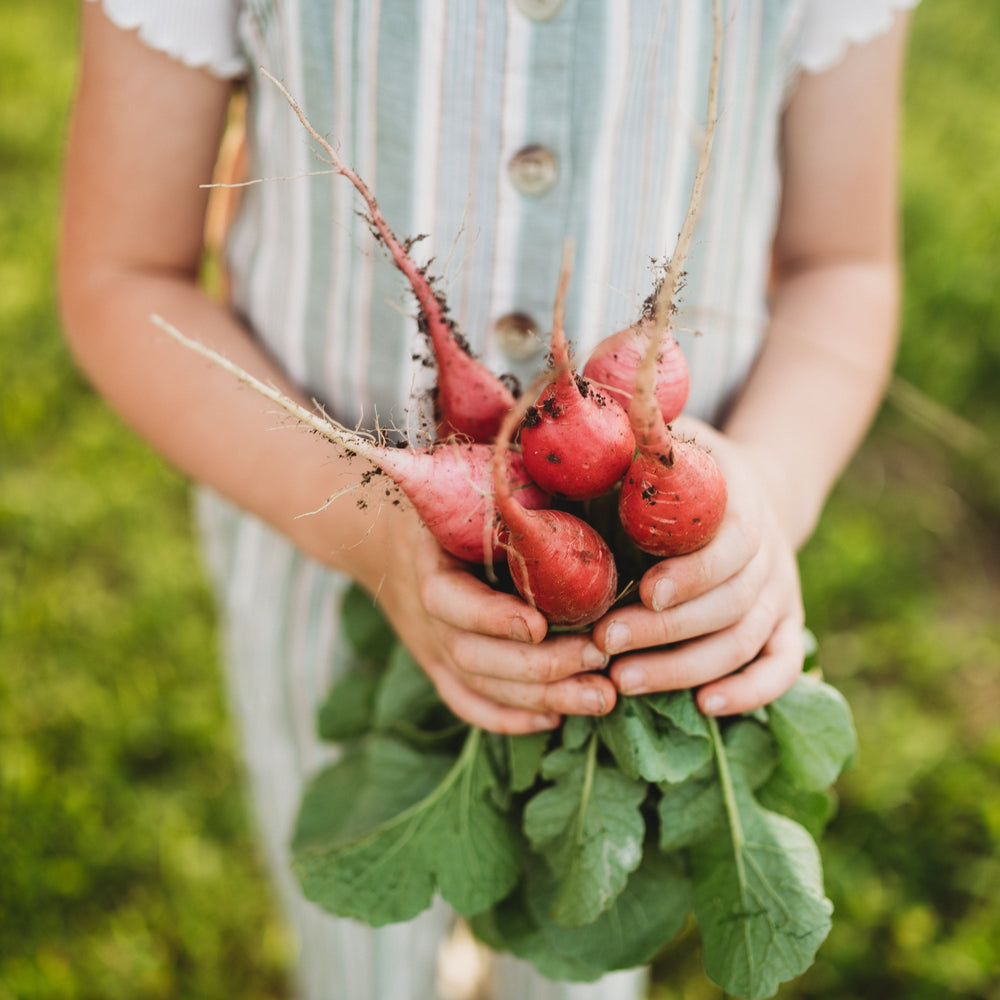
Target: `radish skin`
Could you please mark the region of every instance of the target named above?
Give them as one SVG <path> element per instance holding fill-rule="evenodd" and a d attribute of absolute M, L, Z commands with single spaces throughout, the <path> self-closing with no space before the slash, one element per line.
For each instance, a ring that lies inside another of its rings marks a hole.
<path fill-rule="evenodd" d="M 443 296 L 435 290 L 424 269 L 416 264 L 409 253 L 415 239 L 402 243 L 389 227 L 371 191 L 361 177 L 344 163 L 328 141 L 317 132 L 285 87 L 263 68 L 262 74 L 277 87 L 314 140 L 321 146 L 333 168 L 353 185 L 367 205 L 373 231 L 389 252 L 395 265 L 408 281 L 419 305 L 418 326 L 430 341 L 437 364 L 437 387 L 434 403 L 438 437 L 462 436 L 476 442 L 493 441 L 503 416 L 514 403 L 514 395 L 504 382 L 472 355 L 465 339 L 458 331 L 448 313 Z"/>
<path fill-rule="evenodd" d="M 526 414 L 520 433 L 520 446 L 525 466 L 534 481 L 548 492 L 578 501 L 596 498 L 606 492 L 621 478 L 632 459 L 635 449 L 628 417 L 623 407 L 610 395 L 596 390 L 587 379 L 574 372 L 571 366 L 564 325 L 564 302 L 571 270 L 570 250 L 566 248 L 553 318 L 552 355 L 555 373 Z"/>
<path fill-rule="evenodd" d="M 644 317 L 635 324 L 616 332 L 597 345 L 583 368 L 583 375 L 599 389 L 608 393 L 625 409 L 629 407 L 635 388 L 636 375 L 653 333 L 654 320 L 652 315 Z M 675 338 L 669 335 L 664 338 L 656 358 L 656 399 L 664 420 L 668 424 L 679 416 L 687 402 L 690 386 L 690 375 L 686 359 Z"/>
<path fill-rule="evenodd" d="M 210 348 L 185 335 L 161 317 L 153 315 L 152 321 L 184 346 L 209 359 L 348 453 L 365 458 L 376 472 L 384 473 L 404 491 L 422 520 L 445 551 L 465 561 L 483 563 L 501 560 L 505 550 L 495 531 L 496 514 L 492 497 L 493 449 L 487 444 L 451 441 L 424 448 L 398 448 L 378 444 L 320 414 L 308 410 L 272 386 L 265 384 Z M 550 497 L 532 483 L 517 455 L 510 452 L 503 466 L 512 506 L 546 507 Z"/>
<path fill-rule="evenodd" d="M 649 427 L 649 436 L 640 441 L 638 455 L 626 473 L 619 496 L 619 517 L 624 530 L 640 549 L 650 554 L 664 558 L 687 554 L 701 548 L 713 538 L 719 529 L 726 508 L 727 492 L 724 477 L 711 455 L 695 443 L 674 438 L 657 411 L 661 427 Z"/>

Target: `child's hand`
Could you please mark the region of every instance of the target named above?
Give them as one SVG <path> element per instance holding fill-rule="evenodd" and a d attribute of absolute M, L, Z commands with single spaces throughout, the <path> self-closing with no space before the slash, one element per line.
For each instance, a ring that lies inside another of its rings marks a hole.
<path fill-rule="evenodd" d="M 692 554 L 662 561 L 645 573 L 639 588 L 641 603 L 612 610 L 593 629 L 595 645 L 616 657 L 609 674 L 622 695 L 696 687 L 698 704 L 707 715 L 726 715 L 751 710 L 775 699 L 793 684 L 804 663 L 803 611 L 795 553 L 783 530 L 765 480 L 747 449 L 702 424 L 687 420 L 674 425 L 679 434 L 694 432 L 699 443 L 709 448 L 727 479 L 728 505 L 719 533 L 706 547 Z"/>
<path fill-rule="evenodd" d="M 556 727 L 564 714 L 597 715 L 612 710 L 617 693 L 607 677 L 594 673 L 608 662 L 586 634 L 569 634 L 547 637 L 547 624 L 542 615 L 517 597 L 495 591 L 472 575 L 464 564 L 445 553 L 409 509 L 382 509 L 388 545 L 380 546 L 386 561 L 375 560 L 376 570 L 358 565 L 353 573 L 375 595 L 399 637 L 436 686 L 441 697 L 456 715 L 470 723 L 495 732 L 524 733 Z"/>

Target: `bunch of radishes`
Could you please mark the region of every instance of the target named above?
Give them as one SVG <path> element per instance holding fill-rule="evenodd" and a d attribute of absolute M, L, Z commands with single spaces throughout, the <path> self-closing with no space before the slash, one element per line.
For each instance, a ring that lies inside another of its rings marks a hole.
<path fill-rule="evenodd" d="M 437 442 L 427 447 L 398 448 L 382 445 L 303 408 L 157 318 L 157 323 L 185 344 L 210 357 L 349 452 L 365 458 L 399 485 L 442 547 L 457 558 L 489 567 L 505 558 L 516 591 L 556 626 L 587 626 L 603 616 L 619 596 L 615 552 L 587 519 L 558 507 L 554 501 L 591 501 L 618 491 L 617 510 L 623 532 L 641 551 L 662 558 L 693 552 L 708 542 L 718 529 L 726 505 L 726 483 L 711 456 L 694 442 L 674 437 L 670 425 L 686 404 L 689 382 L 687 364 L 669 328 L 707 169 L 716 120 L 721 29 L 716 3 L 716 26 L 706 128 L 687 215 L 666 272 L 637 322 L 602 341 L 579 373 L 572 367 L 564 326 L 564 302 L 571 269 L 570 253 L 565 251 L 553 318 L 550 368 L 532 391 L 516 399 L 507 384 L 472 356 L 426 271 L 390 229 L 370 189 L 310 123 L 286 89 L 269 74 L 313 138 L 323 147 L 334 170 L 350 180 L 367 204 L 370 226 L 410 285 L 418 303 L 420 329 L 426 334 L 438 369 L 434 401 Z"/>

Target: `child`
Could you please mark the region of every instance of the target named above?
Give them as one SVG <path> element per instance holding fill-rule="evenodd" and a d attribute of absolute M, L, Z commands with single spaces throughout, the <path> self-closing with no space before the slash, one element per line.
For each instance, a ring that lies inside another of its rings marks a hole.
<path fill-rule="evenodd" d="M 654 566 L 640 582 L 641 603 L 611 612 L 586 635 L 547 636 L 544 619 L 519 599 L 490 591 L 439 549 L 407 506 L 379 506 L 379 484 L 361 485 L 357 466 L 308 433 L 275 432 L 275 414 L 230 378 L 167 341 L 148 319 L 155 312 L 306 403 L 315 397 L 346 423 L 406 423 L 421 389 L 418 340 L 400 278 L 370 241 L 352 188 L 317 162 L 300 124 L 257 65 L 283 80 L 313 122 L 373 187 L 390 223 L 401 235 L 431 233 L 421 246 L 443 276 L 452 311 L 480 357 L 528 382 L 541 366 L 563 239 L 575 240 L 577 266 L 567 307 L 567 329 L 581 358 L 603 337 L 634 320 L 653 280 L 648 261 L 670 254 L 686 206 L 704 114 L 712 25 L 708 0 L 490 0 L 270 3 L 265 0 L 107 0 L 83 3 L 82 67 L 67 156 L 60 287 L 68 339 L 94 384 L 138 431 L 199 483 L 206 545 L 219 590 L 231 689 L 268 854 L 302 943 L 302 985 L 307 998 L 423 1000 L 432 995 L 436 943 L 449 917 L 437 908 L 412 923 L 374 931 L 322 914 L 299 897 L 287 871 L 287 839 L 302 785 L 324 754 L 313 733 L 313 711 L 339 670 L 338 604 L 347 580 L 367 587 L 454 713 L 486 729 L 515 733 L 556 726 L 565 714 L 602 714 L 623 694 L 696 686 L 703 712 L 728 715 L 766 704 L 789 687 L 801 669 L 803 616 L 795 556 L 873 415 L 891 367 L 897 322 L 896 117 L 908 0 L 726 0 L 719 122 L 711 172 L 675 328 L 691 364 L 693 394 L 680 428 L 710 447 L 726 475 L 730 501 L 721 532 L 703 551 Z M 204 296 L 197 283 L 207 191 L 235 80 L 247 85 L 249 177 L 273 179 L 245 189 L 227 250 L 233 300 L 223 306 Z M 617 974 L 591 987 L 549 984 L 516 962 L 500 962 L 501 997 L 639 997 L 642 973 Z"/>

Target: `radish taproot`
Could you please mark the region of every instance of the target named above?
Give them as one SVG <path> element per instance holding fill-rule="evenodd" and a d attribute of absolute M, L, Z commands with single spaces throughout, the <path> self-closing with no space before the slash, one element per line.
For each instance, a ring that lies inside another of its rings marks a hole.
<path fill-rule="evenodd" d="M 437 365 L 437 383 L 434 400 L 437 435 L 440 439 L 455 435 L 477 442 L 492 442 L 503 416 L 513 404 L 514 396 L 508 384 L 472 355 L 468 343 L 450 318 L 443 295 L 435 289 L 426 269 L 418 266 L 408 252 L 416 240 L 401 242 L 389 227 L 372 192 L 362 178 L 343 162 L 330 143 L 317 132 L 286 88 L 263 68 L 262 73 L 278 88 L 304 127 L 325 152 L 332 167 L 355 187 L 367 206 L 374 234 L 387 249 L 395 265 L 409 282 L 419 307 L 418 326 L 431 343 Z"/>
<path fill-rule="evenodd" d="M 619 516 L 624 530 L 638 547 L 651 554 L 665 558 L 689 553 L 707 544 L 717 532 L 725 511 L 727 496 L 725 479 L 713 458 L 696 443 L 675 438 L 656 399 L 657 360 L 674 308 L 702 197 L 718 115 L 718 85 L 721 48 L 721 16 L 717 2 L 712 6 L 715 29 L 709 82 L 706 124 L 689 203 L 677 244 L 657 293 L 649 341 L 636 373 L 634 391 L 627 410 L 637 446 L 636 457 L 626 473 L 619 497 Z"/>
<path fill-rule="evenodd" d="M 488 563 L 502 559 L 505 550 L 497 538 L 495 512 L 492 495 L 493 449 L 485 443 L 446 441 L 425 448 L 399 447 L 379 443 L 359 433 L 353 432 L 322 414 L 308 410 L 272 386 L 266 384 L 210 348 L 186 336 L 160 316 L 152 316 L 152 321 L 177 341 L 216 364 L 351 455 L 358 455 L 373 467 L 361 480 L 366 482 L 372 473 L 383 473 L 401 488 L 426 526 L 445 551 L 467 562 Z M 544 507 L 549 505 L 549 496 L 532 483 L 516 453 L 509 452 L 503 466 L 511 506 Z"/>
<path fill-rule="evenodd" d="M 611 396 L 595 389 L 591 383 L 572 369 L 564 324 L 564 302 L 571 271 L 571 250 L 566 246 L 554 313 L 551 346 L 554 374 L 525 415 L 519 438 L 524 465 L 532 479 L 547 492 L 577 501 L 593 499 L 608 491 L 621 478 L 633 457 L 635 446 L 626 410 Z"/>

